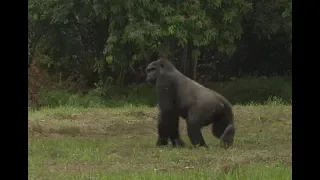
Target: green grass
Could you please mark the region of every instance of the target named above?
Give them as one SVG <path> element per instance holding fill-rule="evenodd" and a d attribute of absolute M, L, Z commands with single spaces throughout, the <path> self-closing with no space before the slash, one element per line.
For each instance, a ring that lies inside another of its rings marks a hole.
<path fill-rule="evenodd" d="M 210 148 L 193 148 L 175 149 L 171 147 L 155 148 L 156 136 L 156 108 L 127 106 L 123 108 L 92 108 L 70 107 L 44 108 L 37 111 L 29 110 L 28 123 L 29 138 L 28 151 L 29 179 L 140 179 L 188 179 L 247 180 L 251 179 L 268 180 L 287 180 L 292 179 L 292 148 L 292 107 L 277 101 L 270 101 L 264 105 L 252 104 L 244 106 L 238 105 L 234 106 L 237 132 L 234 146 L 228 150 L 220 149 L 218 140 L 212 136 L 209 126 L 202 130 L 205 139 Z M 180 130 L 183 139 L 191 146 L 190 142 L 186 135 L 185 121 L 181 120 Z"/>

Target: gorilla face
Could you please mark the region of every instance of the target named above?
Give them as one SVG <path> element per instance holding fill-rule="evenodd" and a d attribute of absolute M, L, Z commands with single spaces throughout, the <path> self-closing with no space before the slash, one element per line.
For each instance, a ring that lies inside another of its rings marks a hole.
<path fill-rule="evenodd" d="M 160 58 L 156 61 L 154 61 L 149 64 L 146 69 L 146 71 L 147 75 L 146 80 L 150 85 L 154 87 L 156 84 L 158 80 L 161 75 L 170 73 L 174 71 L 176 71 L 176 69 L 167 59 L 163 58 Z"/>
<path fill-rule="evenodd" d="M 159 75 L 157 68 L 157 61 L 151 63 L 147 66 L 146 71 L 147 75 L 146 80 L 151 86 L 155 86 Z"/>

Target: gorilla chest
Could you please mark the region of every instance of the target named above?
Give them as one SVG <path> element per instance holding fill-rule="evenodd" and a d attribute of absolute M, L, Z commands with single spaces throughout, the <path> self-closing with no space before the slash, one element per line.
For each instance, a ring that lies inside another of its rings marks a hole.
<path fill-rule="evenodd" d="M 157 101 L 159 105 L 159 107 L 163 110 L 168 109 L 173 110 L 171 109 L 175 108 L 175 100 L 173 90 L 167 87 L 163 87 L 161 88 L 157 88 L 156 92 L 157 96 Z"/>

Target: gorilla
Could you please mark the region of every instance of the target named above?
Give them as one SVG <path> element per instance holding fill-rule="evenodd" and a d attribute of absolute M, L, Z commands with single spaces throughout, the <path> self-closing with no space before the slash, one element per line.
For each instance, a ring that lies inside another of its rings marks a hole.
<path fill-rule="evenodd" d="M 160 58 L 159 59 L 148 64 L 146 71 L 147 75 L 146 80 L 152 87 L 155 87 L 158 106 L 159 108 L 157 129 L 158 127 L 158 139 L 156 145 L 158 146 L 167 145 L 169 140 L 172 142 L 173 147 L 185 147 L 185 142 L 180 138 L 179 129 L 179 116 L 186 120 L 188 137 L 194 147 L 200 146 L 204 147 L 208 147 L 205 142 L 201 132 L 202 127 L 212 124 L 212 132 L 215 137 L 220 139 L 220 144 L 225 148 L 232 146 L 235 133 L 235 129 L 233 119 L 234 118 L 231 104 L 228 100 L 218 93 L 201 85 L 185 76 L 179 71 L 175 67 L 167 58 Z"/>

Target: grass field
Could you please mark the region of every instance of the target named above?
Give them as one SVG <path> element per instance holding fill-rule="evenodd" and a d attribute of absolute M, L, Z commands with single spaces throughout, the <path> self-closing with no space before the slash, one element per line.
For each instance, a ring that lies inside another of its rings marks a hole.
<path fill-rule="evenodd" d="M 292 107 L 288 105 L 271 103 L 264 105 L 234 106 L 237 129 L 234 146 L 228 150 L 220 149 L 218 140 L 212 136 L 209 126 L 202 130 L 205 139 L 210 148 L 195 148 L 174 149 L 170 147 L 155 148 L 156 136 L 156 108 L 138 107 L 110 108 L 78 108 L 66 107 L 42 109 L 37 111 L 29 111 L 28 122 L 29 137 L 28 146 L 29 179 L 57 179 L 61 180 L 68 179 L 151 179 L 185 179 L 189 180 L 206 179 L 221 180 L 225 179 L 236 180 L 287 180 L 292 179 L 292 127 Z M 180 130 L 184 140 L 191 145 L 186 135 L 185 123 L 182 119 Z"/>

